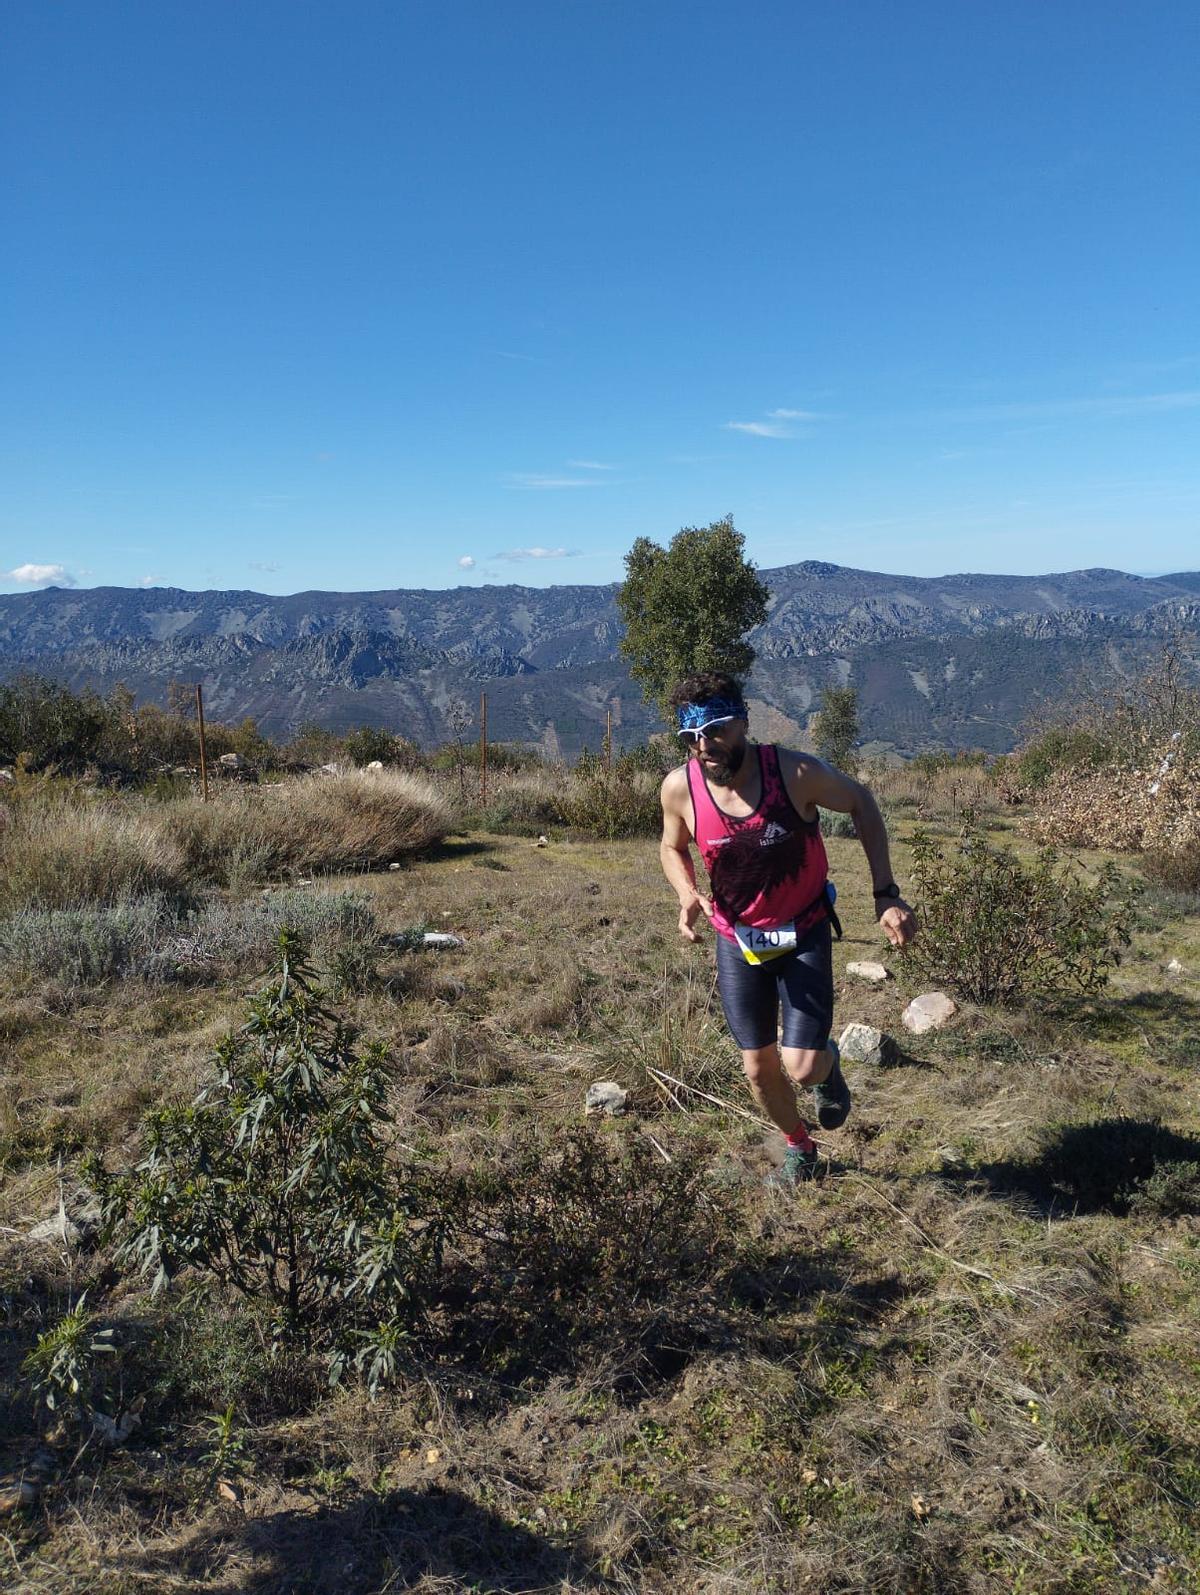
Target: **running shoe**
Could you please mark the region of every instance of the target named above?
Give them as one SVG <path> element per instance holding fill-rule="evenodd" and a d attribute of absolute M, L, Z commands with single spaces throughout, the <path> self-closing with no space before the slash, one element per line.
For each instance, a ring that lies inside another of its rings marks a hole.
<path fill-rule="evenodd" d="M 844 1124 L 850 1112 L 852 1103 L 850 1092 L 842 1074 L 840 1062 L 840 1052 L 837 1044 L 831 1038 L 828 1045 L 833 1054 L 834 1060 L 830 1073 L 826 1080 L 812 1088 L 817 1107 L 818 1121 L 823 1129 L 832 1130 L 839 1128 Z"/>
<path fill-rule="evenodd" d="M 818 1170 L 819 1152 L 814 1143 L 807 1150 L 790 1146 L 786 1146 L 783 1164 L 768 1175 L 765 1184 L 777 1188 L 792 1188 L 813 1178 Z"/>

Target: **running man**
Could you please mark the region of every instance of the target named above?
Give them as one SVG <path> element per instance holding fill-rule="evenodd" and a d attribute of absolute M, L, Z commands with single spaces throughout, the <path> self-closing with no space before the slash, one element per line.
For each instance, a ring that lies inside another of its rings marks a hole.
<path fill-rule="evenodd" d="M 748 715 L 739 681 L 724 673 L 708 672 L 682 680 L 670 696 L 689 761 L 669 774 L 661 786 L 664 826 L 660 852 L 663 871 L 679 897 L 679 934 L 694 943 L 701 913 L 716 930 L 718 987 L 728 1026 L 742 1054 L 745 1073 L 755 1101 L 786 1137 L 785 1159 L 772 1182 L 792 1185 L 814 1173 L 819 1155 L 797 1107 L 796 1086 L 812 1086 L 820 1125 L 830 1131 L 844 1124 L 852 1104 L 831 1030 L 833 1012 L 832 927 L 837 925 L 817 807 L 851 814 L 871 871 L 876 915 L 891 944 L 902 947 L 916 936 L 916 919 L 893 880 L 886 831 L 876 802 L 866 787 L 809 754 L 748 741 Z M 690 847 L 694 840 L 709 875 L 711 897 L 698 890 Z"/>

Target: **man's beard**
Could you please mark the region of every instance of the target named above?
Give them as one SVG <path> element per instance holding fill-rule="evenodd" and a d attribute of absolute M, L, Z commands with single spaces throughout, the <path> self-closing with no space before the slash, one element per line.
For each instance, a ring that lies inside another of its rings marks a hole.
<path fill-rule="evenodd" d="M 744 742 L 741 746 L 731 750 L 712 768 L 706 768 L 705 772 L 709 779 L 723 786 L 727 786 L 740 769 L 745 758 L 746 746 Z"/>

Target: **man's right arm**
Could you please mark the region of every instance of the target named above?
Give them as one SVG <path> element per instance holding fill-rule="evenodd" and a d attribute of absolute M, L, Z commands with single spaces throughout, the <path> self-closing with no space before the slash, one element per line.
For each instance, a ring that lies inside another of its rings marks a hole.
<path fill-rule="evenodd" d="M 661 792 L 663 812 L 663 833 L 660 845 L 660 859 L 665 876 L 680 900 L 679 932 L 689 943 L 697 940 L 694 925 L 701 912 L 710 920 L 714 911 L 712 901 L 697 890 L 693 860 L 690 850 L 691 837 L 683 809 L 683 793 L 686 789 L 684 771 L 674 771 L 664 780 Z"/>

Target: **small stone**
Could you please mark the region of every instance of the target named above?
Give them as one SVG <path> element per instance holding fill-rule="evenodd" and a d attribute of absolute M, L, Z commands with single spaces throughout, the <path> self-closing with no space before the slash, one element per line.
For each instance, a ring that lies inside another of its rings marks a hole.
<path fill-rule="evenodd" d="M 398 872 L 402 867 L 399 862 L 391 862 L 388 866 L 389 872 Z"/>
<path fill-rule="evenodd" d="M 423 943 L 427 947 L 444 950 L 460 947 L 464 945 L 462 938 L 446 932 L 426 932 L 423 937 Z"/>
<path fill-rule="evenodd" d="M 602 1081 L 591 1084 L 586 1094 L 585 1105 L 587 1113 L 601 1113 L 611 1116 L 619 1116 L 625 1112 L 628 1094 L 616 1081 Z"/>
<path fill-rule="evenodd" d="M 943 1027 L 957 1011 L 957 1005 L 946 993 L 930 992 L 915 998 L 905 1010 L 902 1016 L 902 1023 L 911 1033 L 920 1034 Z"/>
<path fill-rule="evenodd" d="M 425 1456 L 426 1465 L 432 1466 L 436 1465 L 441 1459 L 441 1452 L 439 1448 L 432 1447 L 427 1449 Z"/>
<path fill-rule="evenodd" d="M 539 835 L 534 845 L 539 848 L 545 847 L 549 845 L 549 838 L 545 835 Z"/>
<path fill-rule="evenodd" d="M 245 761 L 241 754 L 234 752 L 219 755 L 219 765 L 225 769 L 236 770 L 243 768 Z"/>
<path fill-rule="evenodd" d="M 855 961 L 847 964 L 846 968 L 847 973 L 874 984 L 882 983 L 891 978 L 890 971 L 881 963 L 874 961 Z"/>
<path fill-rule="evenodd" d="M 365 767 L 367 770 L 376 771 L 384 769 L 383 762 L 380 760 L 372 760 Z"/>
<path fill-rule="evenodd" d="M 0 1516 L 8 1515 L 24 1507 L 35 1504 L 40 1493 L 40 1486 L 36 1481 L 28 1479 L 0 1482 Z"/>
<path fill-rule="evenodd" d="M 1184 967 L 1178 958 L 1173 958 L 1166 964 L 1166 972 L 1169 974 L 1182 974 L 1184 971 Z"/>
<path fill-rule="evenodd" d="M 843 1060 L 875 1066 L 885 1065 L 893 1060 L 896 1052 L 895 1044 L 892 1038 L 877 1028 L 861 1023 L 851 1023 L 845 1027 L 838 1040 L 839 1049 Z"/>
<path fill-rule="evenodd" d="M 10 769 L 0 769 L 0 781 L 9 782 L 15 782 L 15 777 L 14 772 Z"/>

